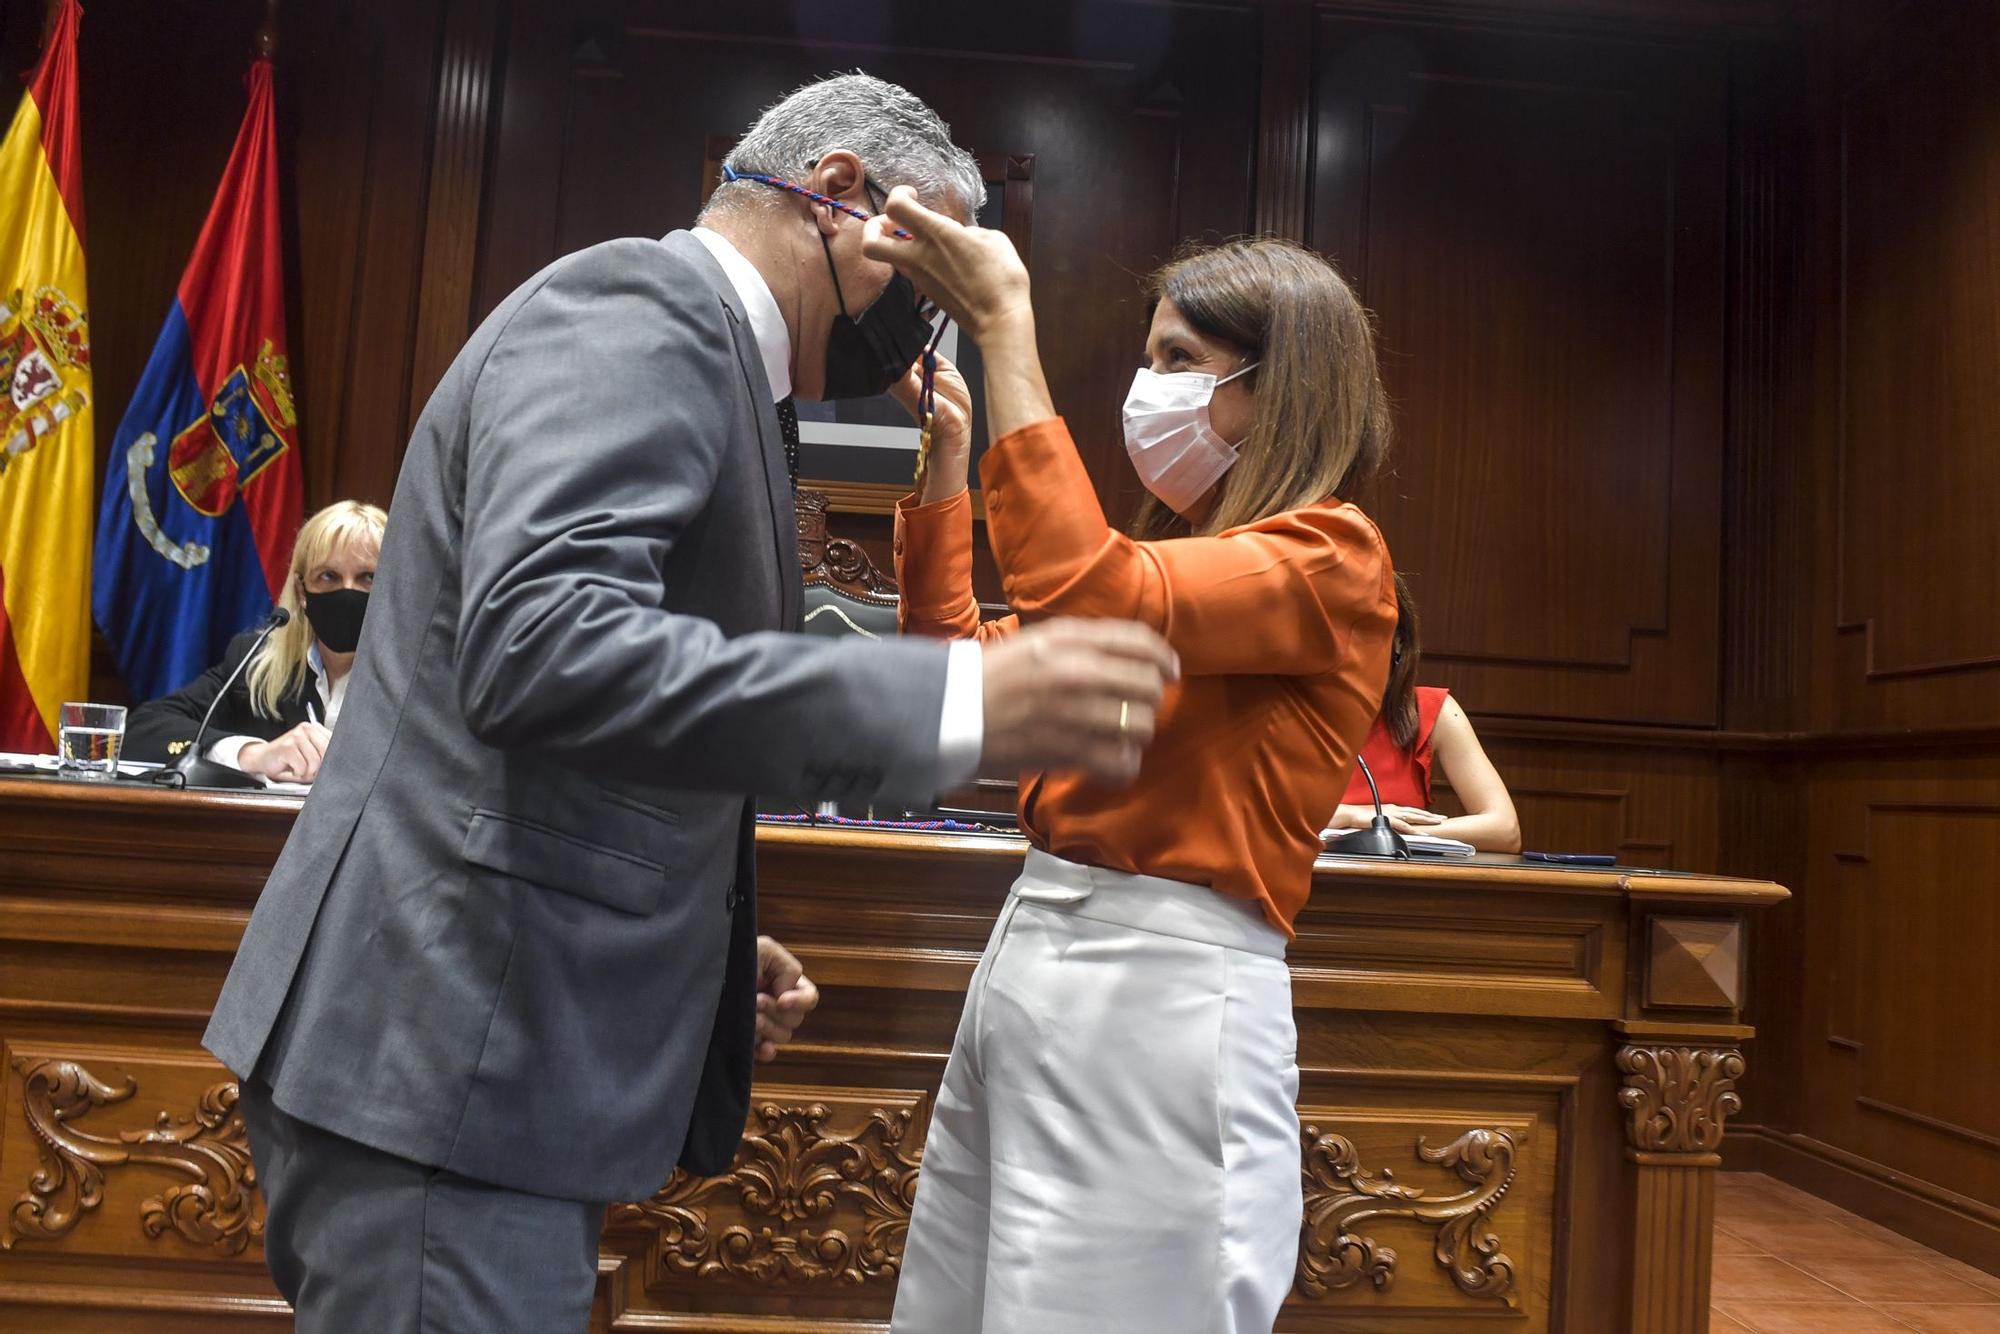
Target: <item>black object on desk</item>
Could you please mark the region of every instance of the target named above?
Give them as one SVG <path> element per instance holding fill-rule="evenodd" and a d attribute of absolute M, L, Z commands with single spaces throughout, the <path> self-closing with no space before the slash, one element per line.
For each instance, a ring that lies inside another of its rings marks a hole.
<path fill-rule="evenodd" d="M 1354 855 L 1409 860 L 1412 854 L 1402 836 L 1394 830 L 1383 809 L 1378 788 L 1366 760 L 1357 754 L 1356 762 L 1368 785 L 1375 811 L 1370 828 L 1352 831 L 1325 842 L 1323 851 L 1341 855 Z"/>
<path fill-rule="evenodd" d="M 1611 866 L 1616 864 L 1616 855 L 1601 854 L 1524 852 L 1520 855 L 1524 861 L 1536 862 L 1548 864 L 1580 866 Z"/>

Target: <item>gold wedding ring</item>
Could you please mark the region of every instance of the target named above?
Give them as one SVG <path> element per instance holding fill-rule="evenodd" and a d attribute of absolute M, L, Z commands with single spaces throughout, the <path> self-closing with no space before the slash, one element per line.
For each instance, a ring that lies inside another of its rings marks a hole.
<path fill-rule="evenodd" d="M 1129 735 L 1129 716 L 1130 700 L 1121 701 L 1119 715 L 1118 728 L 1121 739 L 1126 739 Z"/>

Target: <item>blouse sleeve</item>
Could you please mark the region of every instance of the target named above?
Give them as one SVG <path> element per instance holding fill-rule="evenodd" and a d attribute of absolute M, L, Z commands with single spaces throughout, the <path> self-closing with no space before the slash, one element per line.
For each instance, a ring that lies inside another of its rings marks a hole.
<path fill-rule="evenodd" d="M 969 492 L 961 492 L 953 497 L 927 505 L 917 505 L 913 495 L 898 504 L 894 542 L 895 567 L 900 593 L 898 604 L 899 627 L 903 633 L 939 638 L 987 641 L 1014 632 L 1019 622 L 1015 615 L 982 624 L 972 585 L 972 516 Z"/>
<path fill-rule="evenodd" d="M 990 448 L 981 462 L 988 530 L 1009 604 L 1024 621 L 1055 615 L 1131 619 L 1153 626 L 1171 643 L 1186 674 L 1320 674 L 1338 668 L 1357 624 L 1393 619 L 1395 606 L 1389 557 L 1379 532 L 1356 507 L 1340 503 L 1306 507 L 1215 536 L 1140 542 L 1110 529 L 1063 420 L 1052 417 L 1012 432 Z M 969 515 L 965 577 L 969 586 Z"/>

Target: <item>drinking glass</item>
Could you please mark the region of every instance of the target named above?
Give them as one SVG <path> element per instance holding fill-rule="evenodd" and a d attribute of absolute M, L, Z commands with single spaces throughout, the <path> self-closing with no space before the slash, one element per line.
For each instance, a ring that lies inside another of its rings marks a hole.
<path fill-rule="evenodd" d="M 125 729 L 126 709 L 122 706 L 80 702 L 60 705 L 60 768 L 65 775 L 99 782 L 115 777 Z"/>

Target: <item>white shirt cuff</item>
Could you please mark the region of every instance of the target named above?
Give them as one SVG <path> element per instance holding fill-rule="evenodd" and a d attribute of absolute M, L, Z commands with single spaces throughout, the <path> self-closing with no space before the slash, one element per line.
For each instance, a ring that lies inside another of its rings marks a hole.
<path fill-rule="evenodd" d="M 983 662 L 979 642 L 961 639 L 950 644 L 939 731 L 938 787 L 941 791 L 961 785 L 975 776 L 983 746 Z"/>
<path fill-rule="evenodd" d="M 259 739 L 251 736 L 236 735 L 224 737 L 211 744 L 206 755 L 206 759 L 240 770 L 239 756 L 241 749 Z"/>

